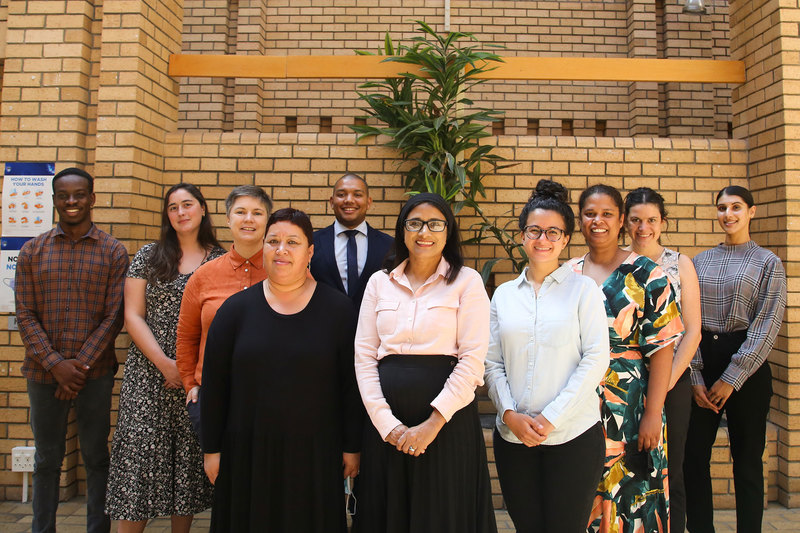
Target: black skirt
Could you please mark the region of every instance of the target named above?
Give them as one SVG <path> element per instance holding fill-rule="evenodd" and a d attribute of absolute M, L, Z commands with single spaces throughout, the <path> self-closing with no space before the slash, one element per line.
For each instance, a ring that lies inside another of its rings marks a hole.
<path fill-rule="evenodd" d="M 353 528 L 353 533 L 495 533 L 496 529 L 485 446 L 475 401 L 454 414 L 421 456 L 415 457 L 397 451 L 395 447 L 385 442 L 371 423 L 366 429 L 362 449 L 358 507 Z M 379 375 L 383 393 L 395 416 L 409 427 L 420 424 L 429 417 L 433 409 L 430 404 L 440 392 L 458 362 L 456 357 L 436 355 L 392 355 L 382 359 L 379 364 Z"/>

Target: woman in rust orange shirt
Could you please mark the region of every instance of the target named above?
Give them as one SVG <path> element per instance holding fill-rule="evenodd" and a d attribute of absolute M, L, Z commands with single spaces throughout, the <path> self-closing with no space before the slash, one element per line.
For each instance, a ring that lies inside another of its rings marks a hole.
<path fill-rule="evenodd" d="M 201 382 L 204 348 L 209 327 L 218 309 L 229 296 L 266 279 L 266 272 L 263 266 L 262 252 L 267 220 L 271 213 L 272 203 L 269 197 L 260 187 L 249 185 L 235 187 L 226 199 L 227 224 L 233 237 L 233 244 L 229 252 L 197 269 L 187 285 L 182 300 L 178 324 L 176 359 L 183 386 L 187 394 L 186 402 L 189 415 L 198 438 L 200 434 L 199 391 Z"/>

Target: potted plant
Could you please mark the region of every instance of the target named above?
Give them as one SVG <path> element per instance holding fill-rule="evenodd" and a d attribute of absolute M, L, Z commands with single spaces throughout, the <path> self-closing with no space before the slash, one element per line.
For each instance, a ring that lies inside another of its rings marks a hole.
<path fill-rule="evenodd" d="M 491 135 L 486 126 L 502 116 L 502 112 L 476 107 L 467 95 L 471 89 L 487 80 L 478 76 L 497 67 L 492 64 L 503 61 L 497 54 L 482 49 L 473 34 L 458 32 L 439 34 L 423 21 L 417 21 L 420 35 L 412 38 L 410 46 L 401 44 L 395 48 L 387 32 L 384 43 L 385 61 L 412 65 L 418 73 L 406 72 L 395 78 L 368 82 L 359 86 L 359 96 L 367 105 L 364 111 L 380 125 L 354 125 L 350 127 L 359 134 L 356 140 L 375 135 L 385 135 L 389 139 L 384 145 L 397 149 L 402 162 L 413 161 L 413 165 L 405 174 L 405 186 L 409 193 L 436 192 L 450 202 L 456 215 L 465 207 L 472 208 L 481 221 L 474 226 L 477 235 L 465 243 L 479 243 L 489 236 L 498 241 L 517 272 L 525 265 L 525 255 L 505 226 L 497 226 L 498 221 L 487 218 L 480 206 L 480 199 L 485 197 L 483 180 L 486 175 L 510 166 L 502 156 L 493 153 L 494 146 L 479 141 Z M 483 265 L 481 273 L 486 283 L 495 264 L 503 258 L 492 258 Z M 370 52 L 356 51 L 362 55 Z"/>

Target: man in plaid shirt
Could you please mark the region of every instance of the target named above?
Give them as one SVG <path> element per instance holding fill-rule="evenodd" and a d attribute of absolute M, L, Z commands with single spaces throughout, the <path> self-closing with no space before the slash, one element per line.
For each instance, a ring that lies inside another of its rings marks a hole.
<path fill-rule="evenodd" d="M 122 326 L 123 285 L 129 262 L 127 252 L 122 244 L 92 224 L 91 210 L 95 202 L 92 177 L 81 169 L 67 168 L 53 178 L 53 200 L 60 221 L 55 228 L 27 242 L 20 251 L 16 271 L 16 313 L 25 351 L 22 373 L 27 378 L 32 427 L 36 449 L 33 479 L 33 533 L 55 532 L 56 509 L 58 505 L 60 471 L 64 456 L 68 415 L 73 403 L 76 409 L 80 447 L 87 474 L 87 532 L 106 532 L 110 531 L 110 521 L 104 511 L 109 462 L 108 442 L 112 388 L 117 365 L 113 343 Z"/>

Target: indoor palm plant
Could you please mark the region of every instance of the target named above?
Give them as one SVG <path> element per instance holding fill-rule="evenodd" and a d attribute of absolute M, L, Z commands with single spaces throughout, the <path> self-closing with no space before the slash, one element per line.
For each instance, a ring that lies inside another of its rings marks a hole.
<path fill-rule="evenodd" d="M 465 207 L 472 208 L 481 221 L 475 225 L 476 235 L 466 243 L 477 243 L 490 236 L 496 239 L 512 262 L 515 272 L 525 265 L 525 255 L 505 226 L 499 226 L 497 219 L 489 220 L 480 207 L 480 199 L 485 197 L 483 180 L 486 175 L 509 166 L 502 157 L 494 153 L 492 144 L 481 144 L 480 140 L 491 135 L 486 126 L 501 117 L 502 112 L 476 107 L 467 96 L 471 88 L 488 80 L 478 76 L 497 67 L 492 64 L 503 61 L 497 54 L 484 50 L 472 34 L 459 32 L 438 33 L 425 23 L 418 20 L 418 30 L 422 35 L 413 37 L 409 46 L 401 44 L 395 48 L 389 35 L 385 39 L 383 53 L 387 56 L 384 61 L 412 65 L 416 72 L 405 72 L 394 78 L 368 82 L 360 86 L 359 96 L 367 105 L 365 112 L 381 124 L 350 126 L 359 134 L 358 139 L 375 135 L 385 135 L 389 140 L 384 144 L 397 150 L 403 161 L 414 162 L 405 175 L 405 185 L 410 194 L 422 192 L 436 192 L 450 202 L 456 215 Z M 501 258 L 487 260 L 481 270 L 485 281 L 493 267 Z"/>

